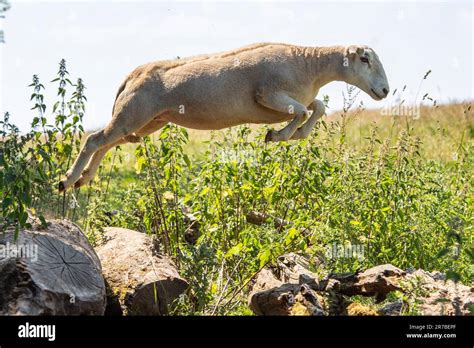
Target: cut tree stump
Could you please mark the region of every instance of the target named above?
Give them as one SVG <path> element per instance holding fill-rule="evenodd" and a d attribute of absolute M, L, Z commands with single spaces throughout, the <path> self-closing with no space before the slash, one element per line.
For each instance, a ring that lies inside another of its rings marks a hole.
<path fill-rule="evenodd" d="M 13 240 L 14 235 L 13 231 L 7 231 L 4 235 L 0 234 L 0 315 L 101 315 L 105 312 L 106 298 L 106 292 L 99 259 L 79 227 L 71 222 L 63 220 L 52 220 L 46 228 L 41 228 L 39 223 L 31 220 L 32 228 L 20 231 L 17 241 Z"/>
<path fill-rule="evenodd" d="M 174 263 L 167 257 L 159 253 L 158 246 L 156 240 L 143 233 L 121 228 L 109 227 L 104 230 L 104 242 L 95 249 L 102 263 L 103 274 L 107 284 L 107 290 L 108 306 L 106 314 L 143 315 L 165 315 L 169 313 L 169 305 L 187 289 L 188 283 L 180 277 Z"/>

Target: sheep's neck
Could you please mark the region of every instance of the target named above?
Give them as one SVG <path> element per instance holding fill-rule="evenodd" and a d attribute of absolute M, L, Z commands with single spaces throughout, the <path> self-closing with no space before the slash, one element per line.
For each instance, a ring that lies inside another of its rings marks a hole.
<path fill-rule="evenodd" d="M 346 81 L 346 74 L 347 64 L 345 52 L 345 47 L 341 46 L 333 46 L 329 47 L 304 47 L 302 51 L 307 62 L 308 72 L 312 79 L 315 87 L 319 89 L 321 87 L 333 81 Z"/>

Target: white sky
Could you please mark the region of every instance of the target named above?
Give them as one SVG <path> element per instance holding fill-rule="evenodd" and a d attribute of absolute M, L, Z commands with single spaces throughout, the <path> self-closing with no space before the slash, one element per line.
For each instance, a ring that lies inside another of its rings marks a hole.
<path fill-rule="evenodd" d="M 422 85 L 418 100 L 427 91 L 440 102 L 474 100 L 473 80 L 473 2 L 469 0 L 398 2 L 366 1 L 246 2 L 153 2 L 97 1 L 12 1 L 12 7 L 2 22 L 7 44 L 0 44 L 0 112 L 9 111 L 12 119 L 23 130 L 27 130 L 34 116 L 29 99 L 32 92 L 28 86 L 34 73 L 38 75 L 48 90 L 46 104 L 50 108 L 55 100 L 55 87 L 48 82 L 54 78 L 61 57 L 66 59 L 69 71 L 73 78 L 82 77 L 87 88 L 88 108 L 84 121 L 87 129 L 94 129 L 104 126 L 110 118 L 116 91 L 128 72 L 140 64 L 151 61 L 221 51 L 261 41 L 270 41 L 315 46 L 342 44 L 367 44 L 376 50 L 384 65 L 392 90 L 408 85 L 404 97 L 408 103 L 412 104 L 424 73 L 430 69 L 432 73 Z M 342 105 L 341 92 L 346 89 L 344 83 L 332 83 L 321 90 L 319 95 L 329 94 L 331 110 L 341 109 Z M 380 107 L 382 104 L 361 93 L 360 98 L 368 107 Z"/>

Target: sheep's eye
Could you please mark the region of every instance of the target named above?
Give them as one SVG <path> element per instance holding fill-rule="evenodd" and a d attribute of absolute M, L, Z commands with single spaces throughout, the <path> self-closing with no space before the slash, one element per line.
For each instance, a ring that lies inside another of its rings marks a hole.
<path fill-rule="evenodd" d="M 361 59 L 360 60 L 364 63 L 368 63 L 369 61 L 369 59 L 367 57 L 363 56 L 359 58 Z"/>

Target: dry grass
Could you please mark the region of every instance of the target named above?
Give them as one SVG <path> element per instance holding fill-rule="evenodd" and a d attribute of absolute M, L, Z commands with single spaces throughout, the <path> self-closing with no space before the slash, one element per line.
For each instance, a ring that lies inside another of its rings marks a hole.
<path fill-rule="evenodd" d="M 354 149 L 367 146 L 366 137 L 370 136 L 371 128 L 377 127 L 381 140 L 390 139 L 391 144 L 395 144 L 397 138 L 401 132 L 409 127 L 411 134 L 418 136 L 422 143 L 421 149 L 424 156 L 429 159 L 448 162 L 454 159 L 458 152 L 460 146 L 465 146 L 474 136 L 474 127 L 473 110 L 468 108 L 472 103 L 441 105 L 437 107 L 431 107 L 427 106 L 420 109 L 420 117 L 416 119 L 412 117 L 396 116 L 383 116 L 380 110 L 376 109 L 350 111 L 345 115 L 340 112 L 331 113 L 322 119 L 329 125 L 334 123 L 345 124 L 347 136 L 346 140 Z M 207 131 L 188 129 L 189 140 L 184 149 L 189 156 L 202 154 L 208 147 L 207 143 L 213 136 L 219 139 L 223 137 L 224 130 L 214 131 Z M 263 134 L 265 126 L 259 125 L 250 125 L 253 137 Z M 135 161 L 135 156 L 126 156 L 123 165 L 127 168 L 133 168 Z M 125 153 L 133 153 L 137 145 L 132 143 L 121 146 Z M 276 124 L 269 127 L 280 129 L 283 125 Z M 156 137 L 159 132 L 154 135 Z"/>

